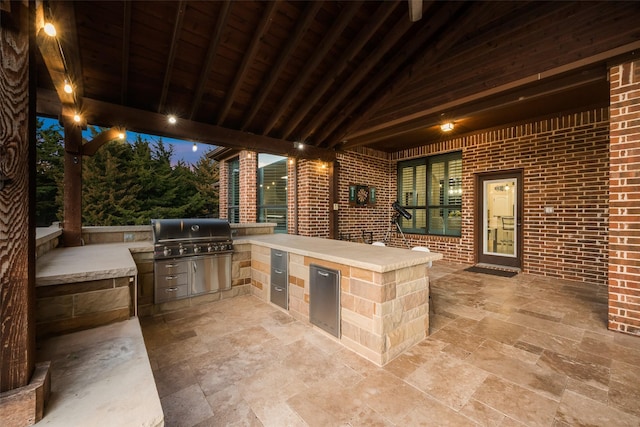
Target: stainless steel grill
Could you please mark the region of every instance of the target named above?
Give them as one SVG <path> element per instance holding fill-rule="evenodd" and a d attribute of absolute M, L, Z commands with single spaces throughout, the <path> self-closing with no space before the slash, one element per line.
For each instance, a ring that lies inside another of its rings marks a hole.
<path fill-rule="evenodd" d="M 231 289 L 231 260 L 233 249 L 230 226 L 227 220 L 217 219 L 151 219 L 154 243 L 154 274 L 155 304 L 223 290 Z"/>

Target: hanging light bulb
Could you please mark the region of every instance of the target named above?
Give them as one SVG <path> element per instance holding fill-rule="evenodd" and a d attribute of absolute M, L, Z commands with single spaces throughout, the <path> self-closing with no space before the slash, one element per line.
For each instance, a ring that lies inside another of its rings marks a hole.
<path fill-rule="evenodd" d="M 58 34 L 57 33 L 55 26 L 50 22 L 46 22 L 43 28 L 45 33 L 46 34 L 51 37 L 54 37 Z"/>
<path fill-rule="evenodd" d="M 73 92 L 73 89 L 71 85 L 68 80 L 65 79 L 64 87 L 63 88 L 65 93 L 70 94 Z"/>
<path fill-rule="evenodd" d="M 192 147 L 192 151 L 195 152 L 198 150 L 197 143 L 194 142 Z"/>
<path fill-rule="evenodd" d="M 75 113 L 73 119 L 75 123 L 80 123 L 81 119 L 81 117 L 79 113 Z"/>
<path fill-rule="evenodd" d="M 120 132 L 118 135 L 118 137 L 120 140 L 124 140 L 126 135 L 125 134 L 124 132 Z"/>

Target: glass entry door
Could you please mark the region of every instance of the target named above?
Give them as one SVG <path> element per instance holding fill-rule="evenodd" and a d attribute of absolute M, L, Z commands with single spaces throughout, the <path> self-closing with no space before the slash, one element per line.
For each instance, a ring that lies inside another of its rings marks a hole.
<path fill-rule="evenodd" d="M 521 267 L 521 229 L 522 181 L 521 172 L 511 174 L 497 174 L 490 176 L 484 176 L 480 178 L 480 198 L 479 202 L 481 206 L 479 218 L 480 230 L 478 237 L 479 254 L 478 258 L 479 262 L 501 266 Z"/>

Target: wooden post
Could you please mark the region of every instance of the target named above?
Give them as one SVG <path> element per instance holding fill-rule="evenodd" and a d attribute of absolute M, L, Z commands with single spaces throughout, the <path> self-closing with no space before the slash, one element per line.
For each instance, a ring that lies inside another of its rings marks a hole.
<path fill-rule="evenodd" d="M 0 341 L 0 393 L 27 385 L 34 370 L 35 350 L 34 310 L 35 292 L 35 255 L 34 200 L 35 188 L 33 180 L 35 175 L 34 145 L 29 143 L 30 139 L 35 142 L 35 104 L 30 94 L 30 65 L 29 56 L 29 8 L 26 2 L 11 2 L 9 11 L 0 12 L 0 56 L 3 60 L 3 66 L 0 70 L 0 97 L 3 101 L 2 106 L 0 141 L 0 243 L 1 292 L 0 321 L 1 326 Z"/>
<path fill-rule="evenodd" d="M 3 65 L 0 69 L 0 96 L 2 113 L 0 117 L 0 380 L 0 426 L 21 426 L 33 424 L 43 417 L 44 406 L 49 394 L 49 363 L 35 365 L 35 124 L 35 47 L 34 2 L 21 1 L 10 2 L 0 1 L 0 55 Z"/>
<path fill-rule="evenodd" d="M 82 139 L 81 128 L 70 119 L 64 115 L 62 119 L 64 128 L 64 178 L 63 182 L 64 188 L 64 210 L 63 233 L 63 242 L 65 247 L 80 246 L 82 243 L 81 237 L 82 217 Z"/>

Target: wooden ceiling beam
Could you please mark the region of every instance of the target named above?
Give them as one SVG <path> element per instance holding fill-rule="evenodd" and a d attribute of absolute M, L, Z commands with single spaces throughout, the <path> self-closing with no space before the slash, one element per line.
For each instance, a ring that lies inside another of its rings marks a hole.
<path fill-rule="evenodd" d="M 303 150 L 298 149 L 296 144 L 290 141 L 250 133 L 180 118 L 175 125 L 170 125 L 164 114 L 157 113 L 85 98 L 83 105 L 87 122 L 99 126 L 120 128 L 146 134 L 191 141 L 212 145 L 294 157 L 330 161 L 335 160 L 335 151 L 310 146 L 305 146 Z M 39 89 L 37 95 L 36 113 L 47 115 L 55 115 L 61 109 L 55 92 Z"/>
<path fill-rule="evenodd" d="M 58 36 L 56 37 L 60 45 L 61 51 L 67 70 L 68 76 L 71 81 L 77 101 L 84 96 L 83 77 L 79 48 L 75 15 L 74 2 L 63 2 L 48 2 L 51 11 L 52 17 L 58 30 Z"/>
<path fill-rule="evenodd" d="M 37 25 L 38 29 L 36 37 L 36 43 L 43 59 L 46 68 L 56 91 L 59 107 L 54 114 L 56 116 L 60 115 L 62 110 L 75 110 L 76 106 L 76 99 L 73 93 L 69 94 L 64 91 L 64 86 L 67 79 L 67 70 L 63 54 L 57 36 L 52 37 L 45 34 L 43 26 L 45 22 L 44 8 L 42 3 L 38 3 L 36 14 Z"/>
<path fill-rule="evenodd" d="M 127 100 L 128 86 L 129 64 L 130 37 L 131 27 L 131 12 L 132 4 L 129 0 L 122 3 L 124 7 L 123 14 L 123 32 L 122 55 L 121 64 L 122 62 L 121 81 L 121 92 L 120 96 L 121 104 L 126 104 Z"/>
<path fill-rule="evenodd" d="M 360 53 L 365 44 L 369 41 L 395 9 L 399 3 L 389 2 L 381 4 L 375 14 L 359 32 L 353 41 L 342 53 L 336 61 L 334 61 L 332 68 L 325 74 L 323 78 L 315 87 L 311 94 L 305 100 L 302 105 L 297 108 L 295 114 L 288 122 L 281 133 L 284 138 L 288 138 L 311 109 L 328 89 L 335 83 L 339 75 L 356 56 Z M 300 141 L 306 141 L 307 135 L 303 134 L 296 136 Z M 370 58 L 366 58 L 362 64 L 376 65 L 370 62 Z M 405 31 L 411 26 L 404 17 Z M 340 97 L 341 91 L 336 91 L 333 99 Z M 312 122 L 314 129 L 318 121 L 314 118 Z M 348 81 L 352 81 L 354 77 L 350 76 Z M 327 109 L 323 107 L 323 112 Z"/>
<path fill-rule="evenodd" d="M 184 20 L 186 6 L 184 1 L 180 0 L 177 4 L 177 8 L 173 31 L 172 37 L 165 70 L 163 84 L 161 92 L 161 95 L 158 107 L 158 112 L 163 113 L 165 109 L 165 105 L 171 78 L 176 53 L 179 42 L 179 38 L 182 28 Z"/>
<path fill-rule="evenodd" d="M 411 121 L 398 122 L 395 126 L 383 129 L 351 139 L 339 148 L 346 150 L 395 137 L 417 130 L 441 124 L 441 116 L 444 112 L 446 117 L 453 117 L 461 119 L 507 108 L 516 108 L 524 103 L 528 103 L 558 95 L 580 88 L 586 88 L 591 91 L 594 84 L 605 82 L 607 77 L 606 68 L 601 65 L 577 74 L 569 74 L 561 78 L 551 80 L 541 83 L 531 81 L 526 85 L 509 85 L 499 88 L 493 88 L 478 95 L 457 100 L 425 110 L 421 116 L 413 117 Z"/>
<path fill-rule="evenodd" d="M 285 110 L 291 103 L 309 77 L 329 51 L 361 5 L 360 0 L 347 3 L 346 9 L 340 15 L 336 23 L 332 26 L 330 31 L 321 42 L 319 47 L 314 53 L 309 61 L 305 65 L 294 82 L 288 89 L 286 93 L 282 98 L 278 106 L 271 115 L 266 126 L 263 130 L 263 134 L 269 134 Z"/>
<path fill-rule="evenodd" d="M 382 90 L 383 85 L 396 75 L 409 58 L 413 57 L 435 33 L 441 29 L 441 26 L 446 26 L 449 20 L 462 5 L 462 3 L 448 3 L 457 9 L 440 8 L 431 16 L 427 22 L 432 23 L 438 23 L 439 25 L 429 25 L 425 23 L 425 27 L 419 32 L 392 58 L 387 62 L 383 70 L 380 72 L 359 91 L 357 96 L 355 96 L 343 107 L 339 113 L 333 115 L 330 123 L 326 124 L 314 139 L 316 146 L 320 146 L 344 121 L 348 119 L 355 109 L 362 105 L 374 92 Z M 334 142 L 332 147 L 338 143 Z"/>
<path fill-rule="evenodd" d="M 319 1 L 313 1 L 308 4 L 302 15 L 298 18 L 296 28 L 288 39 L 284 48 L 280 53 L 276 63 L 271 68 L 268 76 L 265 80 L 263 85 L 261 85 L 259 93 L 252 102 L 252 106 L 250 111 L 247 115 L 241 128 L 243 131 L 249 128 L 257 112 L 259 111 L 281 72 L 284 66 L 290 58 L 291 54 L 304 34 L 305 34 L 323 3 Z"/>
<path fill-rule="evenodd" d="M 348 126 L 337 135 L 328 145 L 332 147 L 342 142 L 349 133 L 363 124 L 379 109 L 391 98 L 393 97 L 409 83 L 414 76 L 423 73 L 424 69 L 430 66 L 435 62 L 443 55 L 447 54 L 448 50 L 467 33 L 463 30 L 458 31 L 444 31 L 441 39 L 436 42 L 426 51 L 424 55 L 402 71 L 389 86 L 383 90 L 381 95 L 365 106 L 361 114 L 349 122 Z M 473 28 L 473 22 L 475 18 L 472 6 L 464 6 L 461 8 L 462 12 L 456 18 L 455 26 L 460 29 Z"/>
<path fill-rule="evenodd" d="M 339 105 L 347 99 L 354 89 L 358 86 L 362 86 L 362 83 L 367 77 L 373 68 L 378 65 L 382 58 L 392 49 L 411 27 L 411 23 L 407 21 L 406 16 L 402 16 L 380 44 L 378 44 L 372 53 L 356 70 L 348 79 L 344 80 L 342 84 L 333 97 L 325 104 L 320 112 L 306 125 L 301 134 L 304 140 L 307 140 L 324 122 L 329 115 L 334 112 Z M 363 85 L 365 86 L 370 85 L 368 81 Z"/>
<path fill-rule="evenodd" d="M 204 63 L 199 76 L 198 81 L 192 102 L 192 106 L 189 118 L 193 119 L 199 107 L 204 94 L 204 90 L 212 68 L 214 59 L 220 43 L 223 31 L 225 29 L 232 1 L 225 1 L 220 4 L 220 10 L 218 14 L 218 18 L 215 29 L 206 54 Z"/>
<path fill-rule="evenodd" d="M 253 61 L 258 49 L 260 42 L 263 38 L 269 24 L 272 22 L 278 1 L 271 1 L 266 3 L 266 9 L 253 35 L 253 37 L 244 55 L 241 63 L 235 74 L 233 82 L 227 91 L 226 97 L 217 121 L 218 126 L 223 124 L 230 110 L 239 89 L 242 85 L 245 76 L 249 69 L 249 66 Z"/>

